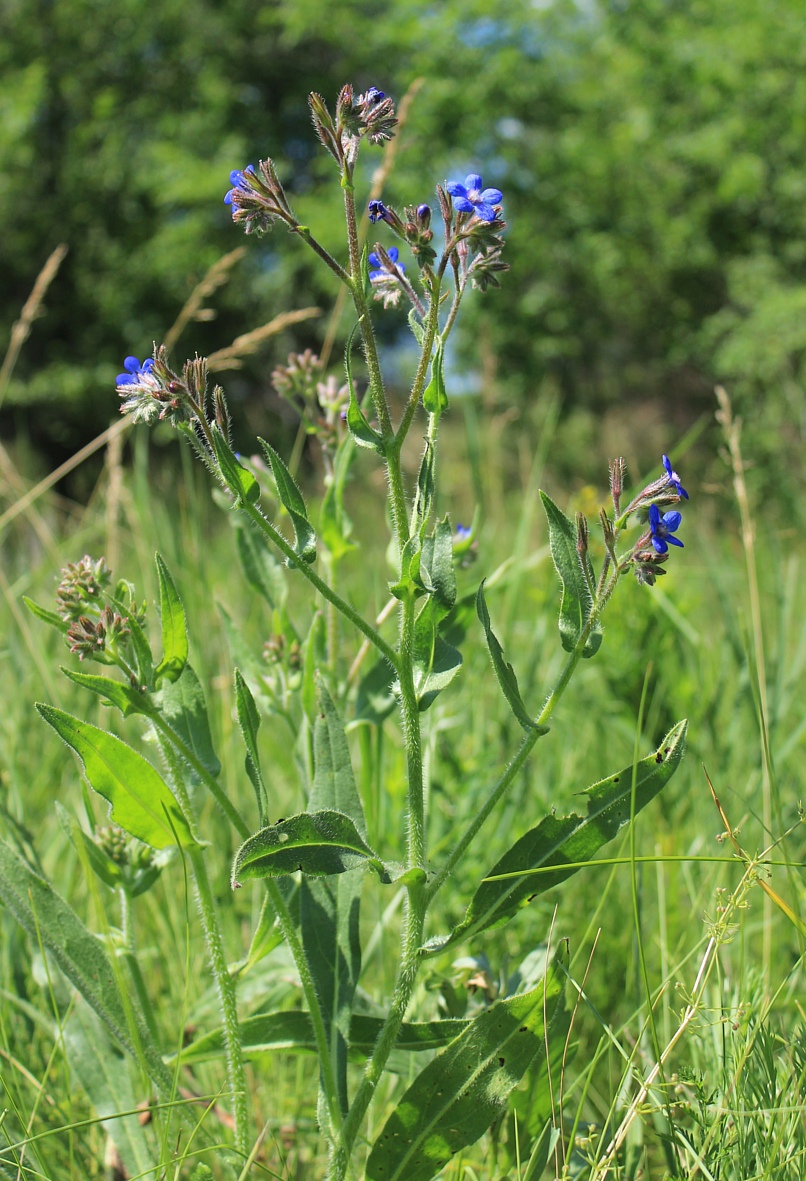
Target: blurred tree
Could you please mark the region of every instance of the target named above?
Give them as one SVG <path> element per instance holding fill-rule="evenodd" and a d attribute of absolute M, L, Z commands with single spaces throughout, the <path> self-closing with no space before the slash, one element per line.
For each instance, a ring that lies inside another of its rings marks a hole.
<path fill-rule="evenodd" d="M 301 216 L 336 246 L 339 206 L 308 124 L 304 96 L 315 88 L 331 101 L 343 79 L 401 94 L 415 76 L 425 77 L 387 195 L 392 202 L 428 200 L 436 180 L 478 168 L 504 192 L 513 269 L 500 292 L 477 299 L 476 328 L 483 319 L 505 385 L 514 398 L 530 395 L 547 372 L 556 375 L 568 406 L 601 407 L 648 393 L 667 398 L 682 422 L 690 419 L 716 378 L 735 382 L 749 407 L 763 388 L 768 430 L 785 414 L 803 422 L 802 365 L 806 350 L 806 173 L 803 167 L 806 90 L 801 0 L 736 0 L 729 6 L 701 0 L 630 0 L 592 5 L 504 0 L 493 8 L 479 0 L 391 0 L 383 6 L 352 0 L 166 0 L 157 7 L 146 0 L 7 0 L 0 13 L 0 209 L 5 230 L 0 278 L 0 322 L 7 331 L 51 247 L 65 239 L 71 251 L 21 362 L 4 410 L 50 449 L 73 448 L 110 419 L 113 378 L 126 352 L 147 353 L 210 263 L 241 242 L 222 203 L 229 170 L 266 153 L 277 159 Z M 330 301 L 334 289 L 296 241 L 278 234 L 251 247 L 230 285 L 215 297 L 218 320 L 189 329 L 179 350 L 212 350 L 287 307 Z M 265 390 L 272 365 L 293 342 L 315 344 L 322 322 L 285 337 L 233 384 L 245 397 Z M 465 336 L 469 363 L 478 333 Z M 367 162 L 366 185 L 379 156 Z"/>

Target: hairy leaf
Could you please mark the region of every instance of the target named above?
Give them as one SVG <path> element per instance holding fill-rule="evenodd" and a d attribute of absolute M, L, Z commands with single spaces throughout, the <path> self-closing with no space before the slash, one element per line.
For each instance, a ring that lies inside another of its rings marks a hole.
<path fill-rule="evenodd" d="M 223 479 L 239 503 L 254 504 L 260 498 L 260 487 L 254 475 L 240 464 L 219 427 L 215 423 L 212 428 L 213 445 Z"/>
<path fill-rule="evenodd" d="M 592 606 L 590 590 L 582 569 L 576 545 L 577 533 L 575 525 L 559 508 L 545 492 L 540 492 L 549 525 L 549 539 L 553 561 L 562 585 L 562 595 L 559 622 L 560 637 L 563 648 L 569 652 L 574 649 L 588 620 Z M 601 628 L 597 624 L 587 639 L 583 653 L 584 657 L 592 657 L 601 645 L 602 635 Z"/>
<path fill-rule="evenodd" d="M 308 518 L 307 510 L 302 494 L 287 467 L 277 452 L 264 439 L 258 439 L 272 470 L 279 499 L 290 516 L 295 535 L 295 551 L 306 562 L 313 562 L 316 557 L 316 536 Z"/>
<path fill-rule="evenodd" d="M 494 1003 L 428 1064 L 406 1091 L 374 1143 L 366 1167 L 367 1181 L 430 1181 L 459 1150 L 475 1142 L 504 1111 L 508 1096 L 537 1056 L 544 1054 L 553 1023 L 564 1010 L 564 974 L 559 954 L 552 961 L 541 984 L 532 991 Z"/>
<path fill-rule="evenodd" d="M 235 694 L 236 708 L 239 724 L 246 748 L 245 769 L 255 792 L 261 824 L 265 824 L 268 816 L 268 799 L 262 776 L 257 745 L 257 734 L 260 724 L 260 717 L 250 689 L 237 667 L 235 673 Z"/>
<path fill-rule="evenodd" d="M 526 731 L 535 729 L 536 724 L 527 711 L 520 694 L 516 675 L 511 664 L 506 661 L 501 645 L 492 629 L 484 592 L 483 580 L 477 593 L 476 602 L 477 613 L 484 629 L 488 647 L 497 679 L 515 717 Z"/>
<path fill-rule="evenodd" d="M 156 553 L 156 562 L 159 584 L 162 648 L 163 654 L 162 659 L 155 671 L 155 678 L 164 677 L 174 682 L 181 674 L 187 662 L 189 649 L 186 619 L 182 602 L 171 576 L 161 556 Z"/>
<path fill-rule="evenodd" d="M 204 693 L 198 677 L 190 664 L 186 664 L 178 680 L 165 683 L 158 696 L 164 721 L 170 726 L 214 778 L 220 774 L 221 766 L 214 750 Z M 190 774 L 196 776 L 191 768 Z"/>
<path fill-rule="evenodd" d="M 326 877 L 370 864 L 385 880 L 388 876 L 383 863 L 364 841 L 351 818 L 338 811 L 328 809 L 310 813 L 302 813 L 264 828 L 247 839 L 236 854 L 232 872 L 232 884 L 234 889 L 245 880 L 281 876 L 299 871 L 309 875 Z"/>
<path fill-rule="evenodd" d="M 436 950 L 444 951 L 450 945 L 505 922 L 536 896 L 565 880 L 577 871 L 578 863 L 586 863 L 630 821 L 633 781 L 633 766 L 629 765 L 616 774 L 598 782 L 587 789 L 588 807 L 586 815 L 548 816 L 518 840 L 490 870 L 485 878 L 493 879 L 501 875 L 513 875 L 496 880 L 483 880 L 470 902 L 464 920 Z M 669 781 L 679 765 L 684 753 L 687 724 L 685 720 L 674 725 L 656 751 L 637 764 L 634 801 L 636 814 L 650 802 Z"/>
<path fill-rule="evenodd" d="M 187 821 L 178 803 L 166 783 L 151 764 L 119 738 L 51 706 L 37 703 L 39 713 L 79 757 L 89 784 L 109 802 L 111 819 L 127 832 L 155 848 L 164 848 L 179 842 L 187 848 L 195 844 Z"/>
<path fill-rule="evenodd" d="M 286 599 L 287 589 L 283 568 L 273 555 L 261 533 L 242 516 L 238 516 L 236 527 L 236 546 L 243 571 L 248 583 L 253 590 L 262 596 L 270 608 L 275 609 L 281 606 Z"/>
<path fill-rule="evenodd" d="M 70 625 L 64 620 L 56 613 L 44 608 L 26 596 L 22 596 L 23 601 L 30 612 L 39 620 L 47 623 L 55 628 L 65 635 Z"/>
<path fill-rule="evenodd" d="M 119 709 L 125 718 L 133 714 L 152 716 L 157 712 L 154 705 L 146 695 L 126 683 L 104 676 L 76 671 L 61 666 L 60 672 L 73 682 L 97 694 L 109 704 Z"/>

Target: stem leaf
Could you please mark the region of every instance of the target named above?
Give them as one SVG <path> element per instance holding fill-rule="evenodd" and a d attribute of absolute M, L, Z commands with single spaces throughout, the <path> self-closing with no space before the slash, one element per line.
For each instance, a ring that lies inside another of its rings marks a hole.
<path fill-rule="evenodd" d="M 156 709 L 148 696 L 124 682 L 96 674 L 90 674 L 61 667 L 60 671 L 73 682 L 99 695 L 106 703 L 119 709 L 124 717 L 136 714 L 152 716 L 156 713 Z"/>
<path fill-rule="evenodd" d="M 257 734 L 261 721 L 259 713 L 252 694 L 240 671 L 236 668 L 234 673 L 236 710 L 239 724 L 246 748 L 245 768 L 256 795 L 261 825 L 266 824 L 268 813 L 268 799 L 262 776 L 257 743 Z"/>
<path fill-rule="evenodd" d="M 172 578 L 161 556 L 158 552 L 155 557 L 159 583 L 162 644 L 163 656 L 155 671 L 155 678 L 164 677 L 170 681 L 177 680 L 186 665 L 189 651 L 186 618 L 182 602 Z"/>
<path fill-rule="evenodd" d="M 290 472 L 277 452 L 264 439 L 258 439 L 270 465 L 279 498 L 290 517 L 295 535 L 295 550 L 304 561 L 310 563 L 316 559 L 316 536 L 308 518 L 306 506 L 301 492 Z"/>
<path fill-rule="evenodd" d="M 582 569 L 577 548 L 577 532 L 574 524 L 546 493 L 541 490 L 540 494 L 548 521 L 550 547 L 554 564 L 562 585 L 562 595 L 559 620 L 559 629 L 562 646 L 567 651 L 573 651 L 588 620 L 593 606 L 587 581 Z M 582 656 L 589 658 L 599 649 L 602 639 L 602 629 L 596 624 L 586 642 Z"/>
<path fill-rule="evenodd" d="M 345 347 L 345 368 L 349 393 L 349 398 L 346 417 L 348 429 L 357 444 L 363 447 L 374 450 L 381 455 L 385 455 L 385 448 L 382 436 L 370 424 L 359 403 L 356 395 L 352 373 L 352 365 L 351 358 L 353 341 L 359 325 L 355 325 Z"/>
<path fill-rule="evenodd" d="M 484 581 L 481 582 L 476 598 L 476 608 L 479 619 L 484 629 L 488 648 L 499 685 L 514 715 L 525 731 L 536 729 L 536 724 L 526 709 L 521 697 L 515 672 L 511 664 L 506 661 L 501 645 L 492 629 L 484 591 Z"/>
<path fill-rule="evenodd" d="M 431 366 L 431 379 L 423 394 L 423 406 L 427 412 L 438 417 L 442 412 L 448 408 L 448 401 L 444 379 L 444 343 L 438 338 Z"/>
<path fill-rule="evenodd" d="M 69 627 L 69 623 L 61 618 L 58 614 L 47 609 L 41 606 L 23 594 L 22 599 L 29 611 L 38 619 L 54 627 L 63 634 L 66 634 Z"/>
<path fill-rule="evenodd" d="M 399 1101 L 373 1146 L 366 1167 L 367 1181 L 430 1181 L 458 1152 L 476 1141 L 505 1110 L 508 1096 L 534 1061 L 544 1053 L 553 1024 L 564 1011 L 564 975 L 561 954 L 555 955 L 541 983 L 533 990 L 492 1004 L 426 1066 Z"/>
<path fill-rule="evenodd" d="M 188 848 L 196 847 L 188 822 L 170 789 L 154 767 L 137 752 L 117 737 L 51 706 L 38 703 L 37 710 L 81 760 L 88 783 L 111 804 L 110 816 L 120 828 L 158 850 L 179 843 Z"/>
<path fill-rule="evenodd" d="M 240 464 L 223 433 L 215 423 L 211 428 L 213 443 L 222 478 L 239 503 L 254 504 L 260 499 L 260 487 L 254 475 Z"/>
<path fill-rule="evenodd" d="M 478 887 L 468 907 L 465 918 L 445 941 L 434 941 L 433 950 L 442 952 L 453 944 L 506 922 L 531 900 L 576 873 L 575 863 L 587 862 L 631 820 L 634 766 L 630 765 L 615 774 L 594 784 L 586 790 L 588 809 L 584 817 L 574 813 L 563 817 L 548 815 L 517 841 L 492 868 Z M 635 766 L 634 815 L 643 809 L 666 785 L 678 767 L 685 751 L 687 722 L 683 720 L 671 729 L 656 751 Z"/>
<path fill-rule="evenodd" d="M 335 875 L 369 864 L 387 881 L 389 876 L 385 866 L 360 835 L 353 820 L 341 812 L 331 809 L 325 809 L 310 813 L 302 813 L 265 827 L 247 839 L 236 853 L 232 873 L 232 884 L 234 889 L 246 880 L 283 876 L 300 871 L 304 874 L 319 877 Z"/>

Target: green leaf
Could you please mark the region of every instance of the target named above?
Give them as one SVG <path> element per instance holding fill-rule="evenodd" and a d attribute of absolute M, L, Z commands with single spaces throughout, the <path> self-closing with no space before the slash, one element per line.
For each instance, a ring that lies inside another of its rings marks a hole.
<path fill-rule="evenodd" d="M 317 1053 L 317 1047 L 309 1013 L 297 1010 L 256 1014 L 240 1022 L 241 1044 L 246 1055 L 275 1051 Z M 435 1050 L 447 1045 L 466 1030 L 470 1023 L 462 1018 L 402 1025 L 395 1045 L 396 1050 L 415 1053 Z M 382 1018 L 354 1014 L 349 1027 L 350 1059 L 362 1065 L 371 1052 L 384 1023 Z M 224 1028 L 218 1028 L 198 1038 L 182 1051 L 179 1058 L 184 1065 L 192 1065 L 223 1056 L 225 1049 Z"/>
<path fill-rule="evenodd" d="M 162 643 L 163 658 L 155 671 L 155 678 L 165 677 L 171 681 L 177 680 L 185 666 L 188 658 L 188 639 L 186 619 L 181 599 L 169 572 L 161 556 L 157 553 L 155 557 L 159 582 Z"/>
<path fill-rule="evenodd" d="M 309 802 L 309 811 L 313 812 L 325 809 L 332 809 L 350 817 L 361 835 L 366 838 L 366 826 L 363 809 L 356 785 L 347 741 L 342 722 L 332 698 L 323 680 L 319 677 L 317 683 L 319 699 L 319 710 L 314 729 L 314 773 Z"/>
<path fill-rule="evenodd" d="M 110 1041 L 100 1020 L 86 1004 L 80 1000 L 69 1013 L 63 1032 L 69 1065 L 87 1095 L 105 1130 L 114 1142 L 128 1175 L 143 1178 L 153 1177 L 156 1171 L 154 1157 L 144 1130 L 136 1114 L 120 1115 L 125 1112 L 135 1112 L 140 1085 L 131 1064 Z"/>
<path fill-rule="evenodd" d="M 441 339 L 437 339 L 436 346 L 431 367 L 431 379 L 423 394 L 423 406 L 428 413 L 438 416 L 448 408 L 448 400 L 445 388 L 444 377 L 444 346 Z"/>
<path fill-rule="evenodd" d="M 417 486 L 412 516 L 412 533 L 417 532 L 423 535 L 433 505 L 435 486 L 435 450 L 432 441 L 426 438 L 425 447 L 418 475 Z"/>
<path fill-rule="evenodd" d="M 133 615 L 128 615 L 126 619 L 137 661 L 140 684 L 142 688 L 151 687 L 154 682 L 154 675 L 153 656 L 149 641 L 143 629 Z"/>
<path fill-rule="evenodd" d="M 313 616 L 305 646 L 301 698 L 304 711 L 310 725 L 314 725 L 317 707 L 317 668 L 326 658 L 326 627 L 324 615 L 318 610 Z"/>
<path fill-rule="evenodd" d="M 562 585 L 562 596 L 559 621 L 559 629 L 562 646 L 567 652 L 574 649 L 587 622 L 592 608 L 590 591 L 582 569 L 576 545 L 577 533 L 575 525 L 559 508 L 545 492 L 540 493 L 548 521 L 550 545 L 553 561 Z M 602 631 L 597 624 L 586 641 L 583 657 L 592 657 L 601 645 Z"/>
<path fill-rule="evenodd" d="M 390 593 L 395 597 L 401 600 L 405 600 L 411 596 L 421 593 L 418 584 L 422 542 L 419 533 L 414 533 L 405 544 L 401 556 L 400 576 L 396 582 L 390 585 Z"/>
<path fill-rule="evenodd" d="M 300 913 L 302 942 L 315 984 L 330 1049 L 342 1110 L 347 1110 L 347 1063 L 352 1005 L 361 969 L 361 948 L 359 930 L 359 916 L 363 879 L 363 864 L 353 871 L 323 880 L 303 879 L 300 886 Z M 314 772 L 309 801 L 309 812 L 321 815 L 323 810 L 330 809 L 349 817 L 363 841 L 367 835 L 363 810 L 355 782 L 348 745 L 342 722 L 328 689 L 320 676 L 318 680 L 319 711 L 314 728 Z"/>
<path fill-rule="evenodd" d="M 549 1159 L 559 1139 L 559 1129 L 554 1127 L 550 1119 L 545 1124 L 534 1146 L 523 1177 L 523 1181 L 540 1181 L 548 1164 Z"/>
<path fill-rule="evenodd" d="M 457 1152 L 475 1142 L 505 1110 L 507 1098 L 534 1060 L 544 1053 L 553 1023 L 564 1010 L 564 971 L 560 954 L 556 955 L 540 985 L 532 991 L 494 1003 L 424 1068 L 402 1097 L 374 1144 L 366 1166 L 367 1181 L 430 1181 Z"/>
<path fill-rule="evenodd" d="M 322 541 L 330 553 L 333 559 L 337 561 L 357 548 L 356 544 L 349 540 L 352 524 L 343 507 L 343 484 L 335 477 L 327 487 L 320 507 L 319 530 Z"/>
<path fill-rule="evenodd" d="M 357 399 L 352 373 L 351 357 L 353 341 L 358 328 L 357 324 L 352 330 L 345 349 L 345 366 L 349 395 L 349 400 L 347 410 L 347 423 L 349 431 L 357 444 L 363 447 L 374 450 L 381 455 L 385 455 L 385 448 L 382 436 L 372 428 Z"/>
<path fill-rule="evenodd" d="M 316 536 L 310 523 L 302 494 L 288 469 L 279 455 L 264 439 L 258 439 L 272 470 L 279 499 L 291 519 L 295 535 L 295 551 L 307 563 L 313 562 L 316 557 Z"/>
<path fill-rule="evenodd" d="M 23 594 L 22 599 L 29 611 L 38 619 L 54 627 L 63 634 L 66 634 L 70 625 L 57 614 L 44 608 Z"/>
<path fill-rule="evenodd" d="M 434 950 L 444 951 L 448 946 L 506 922 L 524 905 L 577 872 L 578 863 L 586 863 L 630 821 L 634 766 L 630 765 L 615 774 L 587 788 L 588 806 L 585 817 L 573 813 L 563 817 L 549 815 L 517 841 L 486 875 L 486 880 L 510 873 L 515 876 L 482 881 L 468 907 L 465 918 L 442 945 L 434 944 Z M 642 810 L 661 790 L 674 774 L 684 754 L 687 724 L 684 719 L 671 729 L 657 750 L 637 764 L 635 786 L 635 814 Z"/>
<path fill-rule="evenodd" d="M 260 499 L 260 487 L 254 475 L 240 464 L 219 427 L 216 423 L 212 427 L 213 445 L 223 480 L 235 497 L 237 502 L 245 504 L 254 504 Z"/>
<path fill-rule="evenodd" d="M 283 567 L 277 562 L 263 537 L 251 523 L 240 516 L 236 520 L 236 547 L 244 574 L 249 585 L 254 591 L 262 596 L 270 608 L 276 609 L 284 603 L 287 593 L 287 587 Z"/>
<path fill-rule="evenodd" d="M 138 753 L 117 737 L 51 706 L 40 704 L 35 708 L 80 758 L 88 783 L 111 804 L 110 817 L 120 828 L 155 848 L 165 848 L 178 842 L 187 847 L 195 845 L 188 823 L 176 799 L 158 772 Z"/>
<path fill-rule="evenodd" d="M 309 875 L 326 877 L 369 864 L 386 880 L 388 873 L 382 862 L 362 838 L 351 818 L 335 810 L 327 809 L 311 813 L 303 813 L 267 826 L 247 839 L 236 853 L 232 873 L 232 885 L 235 889 L 245 880 L 282 876 L 299 871 Z"/>
<path fill-rule="evenodd" d="M 438 625 L 445 612 L 434 597 L 429 597 L 416 620 L 414 636 L 414 678 L 420 712 L 427 710 L 439 694 L 453 679 L 461 667 L 463 658 L 460 652 L 442 638 L 438 631 Z"/>
<path fill-rule="evenodd" d="M 61 667 L 60 671 L 71 681 L 97 694 L 109 704 L 119 709 L 125 718 L 136 713 L 151 717 L 157 712 L 154 705 L 148 696 L 124 682 L 96 674 L 90 674 Z"/>
<path fill-rule="evenodd" d="M 484 581 L 481 582 L 476 598 L 476 610 L 485 632 L 488 647 L 497 679 L 514 715 L 523 728 L 528 731 L 536 728 L 536 723 L 529 714 L 521 698 L 516 675 L 511 664 L 506 661 L 501 645 L 492 629 L 484 592 Z"/>
<path fill-rule="evenodd" d="M 422 348 L 425 340 L 425 330 L 414 308 L 411 308 L 408 314 L 408 323 L 418 345 Z"/>
<path fill-rule="evenodd" d="M 131 1053 L 135 1053 L 131 1032 L 134 1015 L 124 1007 L 115 974 L 100 941 L 88 930 L 76 914 L 47 881 L 41 878 L 4 840 L 0 839 L 0 899 L 37 946 L 41 941 L 63 972 L 121 1045 Z M 140 1055 L 150 1076 L 162 1091 L 171 1090 L 171 1078 L 164 1065 L 159 1051 L 142 1023 L 138 1021 L 136 1033 Z"/>
<path fill-rule="evenodd" d="M 247 751 L 245 762 L 245 769 L 255 791 L 261 825 L 265 825 L 268 814 L 268 802 L 267 793 L 263 782 L 257 744 L 257 734 L 260 724 L 260 716 L 250 689 L 237 667 L 235 673 L 235 694 L 236 708 L 239 724 Z"/>
<path fill-rule="evenodd" d="M 181 676 L 174 682 L 166 682 L 157 696 L 164 720 L 216 779 L 220 773 L 221 765 L 215 754 L 203 689 L 195 672 L 190 664 L 186 664 Z M 196 776 L 190 767 L 190 775 Z"/>
<path fill-rule="evenodd" d="M 397 701 L 393 688 L 397 681 L 397 673 L 385 659 L 381 658 L 364 674 L 358 686 L 355 704 L 355 720 L 380 725 L 395 708 Z"/>
<path fill-rule="evenodd" d="M 456 582 L 453 561 L 453 533 L 448 516 L 438 523 L 433 534 L 423 540 L 418 575 L 418 581 L 431 596 L 432 594 L 443 609 L 443 615 L 453 607 L 456 599 Z"/>

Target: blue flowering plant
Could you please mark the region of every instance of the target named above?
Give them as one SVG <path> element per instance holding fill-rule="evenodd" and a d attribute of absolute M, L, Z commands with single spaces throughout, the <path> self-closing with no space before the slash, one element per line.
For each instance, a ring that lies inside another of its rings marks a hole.
<path fill-rule="evenodd" d="M 610 503 L 600 511 L 596 539 L 582 513 L 572 519 L 545 493 L 541 494 L 559 589 L 558 640 L 565 654 L 560 672 L 538 702 L 527 699 L 497 636 L 482 579 L 460 596 L 456 576 L 481 560 L 479 515 L 469 527 L 436 516 L 440 423 L 450 406 L 444 352 L 468 290 L 495 288 L 506 270 L 502 192 L 476 174 L 435 186 L 436 219 L 421 194 L 399 213 L 377 195 L 360 211 L 356 165 L 363 146 L 381 145 L 395 133 L 395 103 L 376 87 L 357 95 L 346 85 L 331 112 L 319 94 L 309 98 L 315 132 L 337 169 L 345 215 L 345 249 L 338 257 L 298 220 L 271 159 L 233 171 L 225 198 L 235 224 L 256 238 L 282 223 L 337 276 L 354 310 L 341 374 L 329 374 L 315 353 L 294 354 L 274 372 L 274 385 L 321 444 L 326 473 L 317 515 L 312 513 L 287 459 L 266 439 L 250 461 L 236 453 L 225 391 L 211 382 L 205 358 L 175 364 L 161 344 L 146 361 L 128 357 L 117 383 L 122 411 L 140 424 L 170 423 L 207 467 L 234 519 L 239 559 L 267 614 L 266 659 L 232 671 L 247 791 L 225 788 L 207 717 L 204 688 L 192 667 L 180 587 L 158 556 L 159 622 L 154 635 L 131 586 L 88 558 L 65 572 L 54 612 L 30 604 L 38 616 L 60 629 L 81 664 L 66 675 L 148 732 L 159 759 L 146 759 L 116 734 L 45 705 L 40 713 L 80 758 L 88 782 L 110 805 L 110 823 L 157 855 L 176 845 L 194 882 L 221 1018 L 167 1064 L 150 1018 L 148 992 L 133 944 L 117 977 L 96 940 L 92 980 L 71 959 L 84 944 L 78 933 L 58 960 L 120 1048 L 135 1055 L 170 1111 L 180 1073 L 203 1052 L 222 1061 L 221 1104 L 233 1108 L 231 1176 L 245 1176 L 266 1111 L 252 1113 L 245 1059 L 272 1046 L 316 1048 L 319 1071 L 318 1122 L 329 1149 L 328 1181 L 363 1175 L 371 1181 L 426 1181 L 494 1124 L 523 1078 L 540 1079 L 540 1064 L 568 1031 L 564 943 L 555 939 L 540 973 L 522 990 L 446 1021 L 415 1009 L 422 965 L 476 945 L 481 933 L 512 920 L 529 900 L 570 877 L 662 790 L 683 757 L 686 723 L 680 721 L 646 758 L 593 784 L 580 813 L 527 817 L 513 844 L 489 864 L 477 839 L 544 737 L 576 668 L 601 649 L 603 612 L 625 573 L 652 587 L 678 540 L 684 489 L 670 463 L 623 508 L 625 467 L 620 458 L 610 465 Z M 423 725 L 440 696 L 453 693 L 465 643 L 484 643 L 517 741 L 477 809 L 448 849 L 432 847 L 423 753 Z M 364 614 L 340 589 L 343 566 L 360 560 L 343 493 L 360 448 L 382 469 L 387 493 L 392 561 L 388 604 L 377 617 Z M 399 727 L 407 785 L 398 849 L 376 849 L 352 767 L 354 723 Z M 397 978 L 390 998 L 361 995 L 360 906 L 369 875 L 404 897 Z M 209 793 L 238 845 L 230 870 L 232 890 L 255 889 L 259 902 L 251 948 L 238 965 L 228 965 L 221 931 L 220 908 L 237 904 L 215 896 L 210 880 L 221 841 L 208 828 L 203 793 Z M 372 296 L 384 304 L 404 302 L 418 353 L 407 395 L 399 408 L 389 398 L 374 324 Z M 303 1007 L 254 1016 L 240 990 L 241 973 L 284 941 L 296 965 Z M 291 733 L 301 775 L 303 810 L 281 819 L 268 769 L 262 765 L 257 732 L 265 717 Z M 101 843 L 71 821 L 68 831 L 102 881 L 121 890 L 129 914 L 133 893 L 110 861 L 108 832 Z M 296 631 L 285 602 L 306 590 L 318 605 L 307 633 Z M 409 481 L 401 458 L 414 426 L 424 433 L 418 475 Z M 435 899 L 454 891 L 458 865 L 476 880 L 470 895 L 434 911 Z M 410 1056 L 409 1082 L 379 1087 L 388 1070 Z M 35 929 L 48 948 L 58 940 L 44 918 Z M 120 973 L 133 974 L 131 997 L 120 998 Z M 104 676 L 84 670 L 92 660 L 106 666 Z M 445 928 L 434 914 L 461 916 Z"/>

